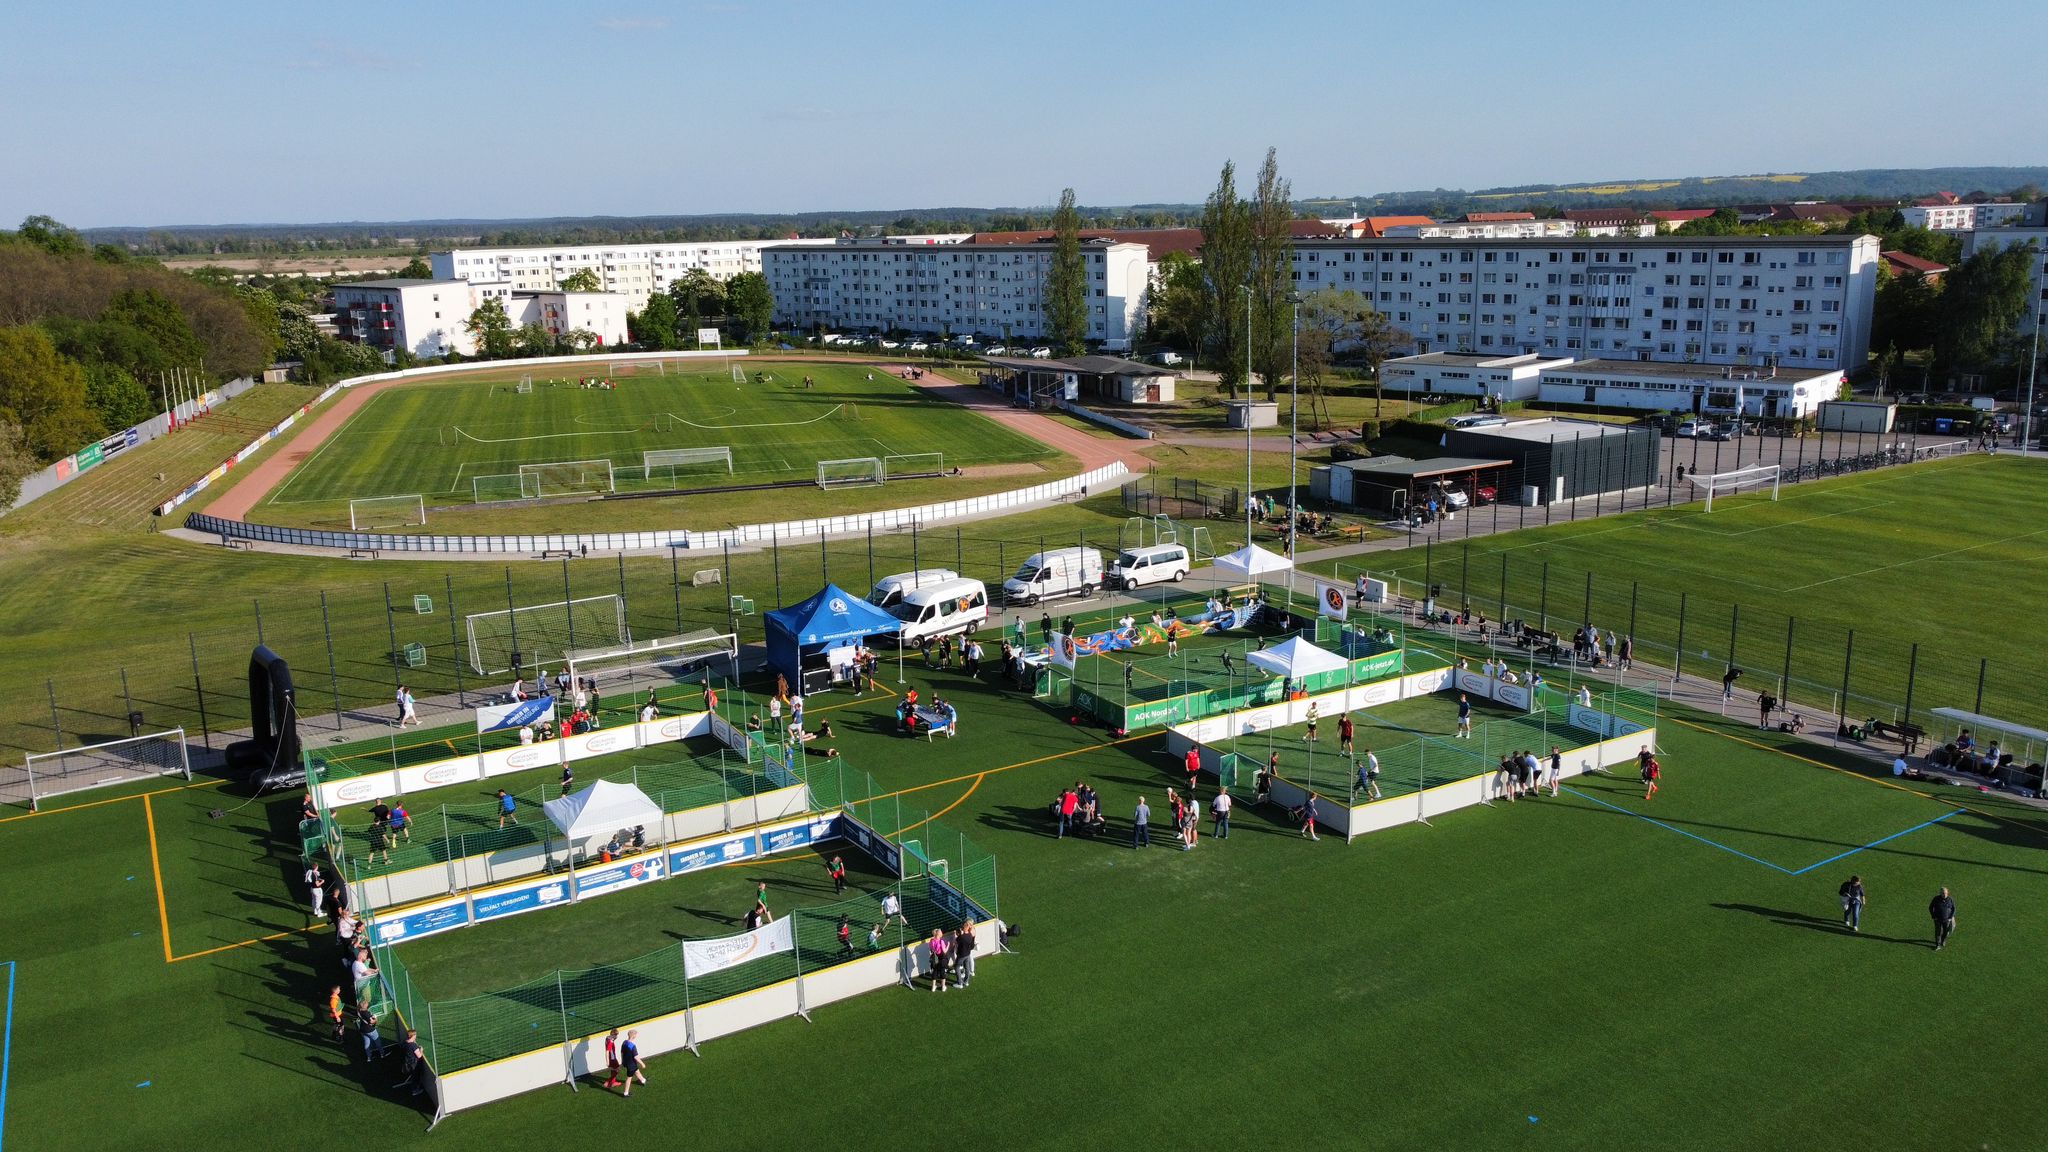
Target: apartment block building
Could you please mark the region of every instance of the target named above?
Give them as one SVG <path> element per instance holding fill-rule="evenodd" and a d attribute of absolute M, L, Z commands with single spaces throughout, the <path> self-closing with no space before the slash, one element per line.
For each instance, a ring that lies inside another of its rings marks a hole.
<path fill-rule="evenodd" d="M 2028 213 L 2029 205 L 2025 203 L 2001 202 L 1959 203 L 1922 203 L 1901 208 L 1900 212 L 1908 226 L 1947 232 L 1963 232 L 2020 224 Z"/>
<path fill-rule="evenodd" d="M 1051 241 L 914 245 L 891 240 L 844 240 L 829 246 L 777 245 L 762 250 L 763 267 L 776 302 L 776 322 L 799 328 L 845 328 L 976 335 L 987 340 L 1038 340 L 1049 336 L 1044 288 L 1054 249 Z M 1127 349 L 1148 291 L 1148 246 L 1105 239 L 1083 241 L 1082 256 L 1087 275 L 1088 339 L 1110 350 Z"/>
<path fill-rule="evenodd" d="M 1612 237 L 1516 240 L 1392 238 L 1298 242 L 1293 279 L 1303 292 L 1326 288 L 1358 291 L 1414 338 L 1412 350 L 1755 365 L 1855 371 L 1867 361 L 1879 252 L 1876 236 Z"/>
<path fill-rule="evenodd" d="M 459 279 L 392 278 L 335 285 L 333 291 L 338 336 L 385 351 L 401 349 L 417 357 L 436 357 L 452 352 L 472 356 L 476 345 L 465 327 L 475 305 L 470 286 Z"/>
<path fill-rule="evenodd" d="M 432 253 L 429 261 L 436 278 L 502 284 L 516 291 L 554 291 L 564 278 L 586 269 L 596 273 L 605 292 L 623 295 L 638 304 L 693 269 L 702 269 L 721 282 L 741 273 L 761 271 L 761 250 L 771 245 L 831 245 L 832 239 L 772 241 L 716 241 L 692 243 L 612 244 L 518 248 L 475 248 Z"/>

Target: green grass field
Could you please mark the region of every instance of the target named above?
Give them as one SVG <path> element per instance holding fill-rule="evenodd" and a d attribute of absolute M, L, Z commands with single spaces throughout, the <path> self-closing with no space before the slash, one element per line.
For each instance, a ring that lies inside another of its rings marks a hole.
<path fill-rule="evenodd" d="M 1433 545 L 1318 566 L 1348 578 L 1362 569 L 1401 580 L 1411 596 L 1430 582 L 1441 584 L 1448 607 L 1464 602 L 1496 619 L 1519 617 L 1569 634 L 1588 614 L 1597 627 L 1636 634 L 1639 657 L 1669 668 L 1681 647 L 1686 671 L 1717 679 L 1730 661 L 1744 669 L 1744 703 L 1783 676 L 1790 654 L 1791 698 L 1812 716 L 1832 717 L 1848 663 L 1849 718 L 1890 717 L 1905 704 L 1910 671 L 1915 721 L 1930 725 L 1929 707 L 1975 708 L 1981 670 L 1984 712 L 2038 727 L 2048 725 L 2048 707 L 2037 687 L 2048 679 L 2048 657 L 2030 625 L 2042 610 L 2041 581 L 2030 578 L 2048 556 L 2048 512 L 2038 496 L 2048 465 L 2009 456 L 1971 457 L 1785 487 L 1776 503 L 1756 492 L 1718 503 L 1711 515 L 1692 504 L 1464 541 L 1456 534 L 1467 523 L 1512 525 L 1525 516 L 1540 526 L 1543 509 L 1488 508 L 1450 525 Z"/>
<path fill-rule="evenodd" d="M 444 382 L 411 384 L 379 393 L 264 500 L 267 515 L 316 524 L 346 523 L 350 498 L 421 495 L 430 506 L 571 495 L 593 491 L 590 481 L 543 473 L 521 489 L 521 467 L 567 462 L 608 461 L 616 491 L 647 491 L 815 480 L 819 460 L 901 457 L 889 465 L 902 472 L 1041 462 L 1057 454 L 966 409 L 923 398 L 915 387 L 870 364 L 748 363 L 734 361 L 748 376 L 741 384 L 717 361 L 700 371 L 618 376 L 612 389 L 580 387 L 578 378 L 536 372 L 481 373 Z M 732 461 L 684 465 L 652 473 L 643 469 L 644 452 L 687 448 L 729 448 Z M 530 394 L 514 388 L 523 375 L 534 381 Z"/>
<path fill-rule="evenodd" d="M 847 757 L 903 794 L 906 820 L 941 812 L 1001 858 L 1005 918 L 1025 926 L 1014 955 L 984 959 L 975 988 L 947 996 L 883 991 L 651 1062 L 649 1085 L 626 1104 L 607 1091 L 548 1089 L 455 1117 L 430 1136 L 413 1102 L 313 1022 L 333 949 L 324 930 L 306 933 L 285 844 L 294 801 L 253 802 L 210 786 L 117 800 L 117 792 L 0 825 L 16 983 L 6 1133 L 27 1148 L 218 1148 L 275 1125 L 279 1100 L 381 1146 L 472 1148 L 536 1141 L 619 1142 L 661 1124 L 710 1147 L 756 1146 L 873 1124 L 877 1100 L 910 1139 L 939 1139 L 971 1114 L 1018 1147 L 1070 1147 L 1064 1115 L 1079 1084 L 1094 1104 L 1086 1141 L 1117 1145 L 1157 1138 L 1161 1103 L 1253 1094 L 1254 1106 L 1216 1110 L 1203 1138 L 1226 1147 L 1270 1140 L 1282 1116 L 1299 1144 L 1377 1147 L 2040 1147 L 2048 1126 L 2032 1103 L 2034 1034 L 2048 1014 L 2026 991 L 2048 820 L 2005 797 L 1891 785 L 1801 747 L 1790 757 L 1713 716 L 1666 717 L 1664 791 L 1648 803 L 1626 778 L 1577 780 L 1558 799 L 1461 811 L 1356 842 L 1305 843 L 1278 816 L 1241 809 L 1232 837 L 1189 852 L 1128 847 L 1128 813 L 1138 794 L 1158 805 L 1177 774 L 1157 735 L 1113 745 L 1059 723 L 1031 702 L 941 671 L 911 677 L 962 702 L 963 735 L 934 745 L 886 736 L 889 698 L 876 696 L 843 711 Z M 701 875 L 407 946 L 416 980 L 436 996 L 486 992 L 553 971 L 620 963 L 687 936 L 724 934 L 758 879 L 782 908 L 830 903 L 819 856 L 805 855 Z M 1053 839 L 1042 811 L 1047 798 L 1077 776 L 1101 788 L 1112 826 L 1103 840 Z M 1941 884 L 1958 894 L 1960 929 L 1947 952 L 1930 950 L 1925 902 Z M 1841 931 L 1835 887 L 1854 870 L 1872 893 L 1860 935 Z M 1184 1035 L 1224 1059 L 1188 1059 Z"/>

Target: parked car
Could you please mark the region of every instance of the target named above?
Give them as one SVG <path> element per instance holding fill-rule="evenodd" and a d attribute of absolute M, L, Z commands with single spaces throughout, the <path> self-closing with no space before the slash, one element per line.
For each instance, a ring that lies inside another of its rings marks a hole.
<path fill-rule="evenodd" d="M 1492 414 L 1466 414 L 1448 418 L 1444 423 L 1448 428 L 1475 428 L 1505 425 L 1509 421 L 1503 416 Z"/>
<path fill-rule="evenodd" d="M 1688 420 L 1678 424 L 1672 434 L 1679 438 L 1695 438 L 1699 436 L 1701 428 L 1700 422 Z"/>
<path fill-rule="evenodd" d="M 1728 426 L 1712 425 L 1702 427 L 1696 431 L 1696 438 L 1701 440 L 1721 442 L 1732 441 L 1737 433 Z"/>
<path fill-rule="evenodd" d="M 1155 364 L 1162 366 L 1177 366 L 1183 362 L 1183 358 L 1177 351 L 1165 350 L 1154 353 L 1149 359 Z"/>
<path fill-rule="evenodd" d="M 1037 359 L 1048 359 L 1052 357 L 1052 349 L 1048 346 L 1041 345 L 1031 348 L 1029 352 L 1029 357 Z"/>
<path fill-rule="evenodd" d="M 884 338 L 878 342 L 878 347 L 885 350 L 894 350 L 901 347 L 900 342 Z"/>
<path fill-rule="evenodd" d="M 984 349 L 982 354 L 990 356 L 1010 354 L 1010 350 L 1007 346 L 1000 344 L 995 344 Z"/>
<path fill-rule="evenodd" d="M 905 344 L 906 350 L 917 352 L 927 351 L 930 346 L 926 341 L 919 339 L 914 339 Z"/>

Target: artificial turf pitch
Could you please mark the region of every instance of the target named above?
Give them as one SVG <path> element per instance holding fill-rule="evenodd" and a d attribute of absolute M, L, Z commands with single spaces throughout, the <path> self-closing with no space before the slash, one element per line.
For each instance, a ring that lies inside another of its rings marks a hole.
<path fill-rule="evenodd" d="M 305 926 L 293 881 L 293 798 L 253 802 L 211 786 L 72 797 L 72 805 L 0 824 L 0 874 L 8 877 L 5 958 L 19 961 L 6 1133 L 28 1149 L 265 1147 L 302 1120 L 383 1145 L 499 1148 L 510 1142 L 621 1142 L 665 1129 L 706 1147 L 752 1147 L 871 1129 L 881 1109 L 896 1139 L 951 1139 L 966 1115 L 1015 1146 L 1137 1145 L 1202 1109 L 1203 1138 L 1225 1147 L 1273 1142 L 1379 1147 L 2041 1147 L 2048 1131 L 2030 1093 L 2042 1008 L 2028 990 L 2047 831 L 2041 813 L 2004 798 L 1861 777 L 1802 744 L 1795 759 L 1749 742 L 1780 740 L 1706 715 L 1663 716 L 1664 791 L 1648 802 L 1627 778 L 1591 778 L 1555 800 L 1465 810 L 1354 842 L 1305 843 L 1277 817 L 1241 809 L 1232 838 L 1189 851 L 1129 849 L 1127 814 L 1140 793 L 1159 805 L 1177 773 L 1157 734 L 1112 743 L 1024 699 L 941 671 L 911 676 L 961 703 L 962 736 L 933 744 L 888 736 L 890 698 L 876 695 L 837 714 L 846 754 L 918 813 L 941 814 L 1000 858 L 1004 917 L 1023 926 L 1015 955 L 986 961 L 973 991 L 945 996 L 879 992 L 705 1046 L 703 1057 L 660 1056 L 630 1105 L 605 1092 L 540 1091 L 453 1118 L 428 1138 L 413 1103 L 312 1022 L 332 939 Z M 651 885 L 652 906 L 619 895 L 513 922 L 536 941 L 573 941 L 557 964 L 625 958 L 740 909 L 757 865 L 706 881 L 732 892 Z M 1095 783 L 1113 820 L 1103 840 L 1053 839 L 1044 802 L 1077 776 Z M 1944 883 L 1957 893 L 1961 925 L 1947 952 L 1929 949 L 1926 901 Z M 1835 886 L 1855 870 L 1872 893 L 1860 936 L 1841 931 Z M 815 856 L 757 867 L 795 901 L 823 876 Z M 531 971 L 517 930 L 501 945 L 508 978 Z"/>

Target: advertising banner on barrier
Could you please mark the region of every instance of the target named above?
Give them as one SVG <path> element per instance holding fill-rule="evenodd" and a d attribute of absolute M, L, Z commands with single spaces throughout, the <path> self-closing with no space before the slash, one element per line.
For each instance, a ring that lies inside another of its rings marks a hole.
<path fill-rule="evenodd" d="M 1318 612 L 1321 616 L 1342 622 L 1348 619 L 1350 601 L 1346 589 L 1339 585 L 1320 582 L 1317 587 Z"/>
<path fill-rule="evenodd" d="M 1529 688 L 1523 685 L 1500 683 L 1494 688 L 1494 698 L 1500 703 L 1509 707 L 1525 711 L 1533 710 L 1533 697 Z"/>
<path fill-rule="evenodd" d="M 551 878 L 546 880 L 493 891 L 473 896 L 472 909 L 473 920 L 479 923 L 489 920 L 568 902 L 570 897 L 568 882 L 563 879 Z"/>
<path fill-rule="evenodd" d="M 374 941 L 379 944 L 389 944 L 418 938 L 466 926 L 471 922 L 467 897 L 458 896 L 445 901 L 410 909 L 398 914 L 381 913 L 370 924 Z"/>
<path fill-rule="evenodd" d="M 579 898 L 596 894 L 607 890 L 640 884 L 664 878 L 664 859 L 659 855 L 645 856 L 621 863 L 605 864 L 576 871 L 575 876 Z"/>
<path fill-rule="evenodd" d="M 759 851 L 763 856 L 805 846 L 831 837 L 835 823 L 830 818 L 790 826 L 764 830 L 759 833 Z"/>
<path fill-rule="evenodd" d="M 893 878 L 902 878 L 902 855 L 898 847 L 860 821 L 843 812 L 838 818 L 838 834 L 881 865 L 886 873 Z"/>
<path fill-rule="evenodd" d="M 1357 600 L 1366 603 L 1382 603 L 1388 600 L 1389 587 L 1386 581 L 1361 575 L 1358 579 L 1355 594 Z"/>
<path fill-rule="evenodd" d="M 785 917 L 748 933 L 712 940 L 686 940 L 681 943 L 686 977 L 697 978 L 780 953 L 791 952 L 795 950 L 794 917 Z"/>
<path fill-rule="evenodd" d="M 1596 733 L 1604 738 L 1615 738 L 1629 735 L 1646 730 L 1644 725 L 1625 720 L 1611 714 L 1578 704 L 1571 704 L 1568 711 L 1568 721 L 1572 727 Z"/>
<path fill-rule="evenodd" d="M 757 838 L 749 834 L 710 843 L 701 843 L 671 850 L 668 859 L 671 876 L 753 858 L 758 852 Z"/>
<path fill-rule="evenodd" d="M 554 696 L 542 696 L 502 705 L 486 705 L 476 709 L 477 732 L 482 733 L 519 728 L 556 718 L 556 702 Z"/>
<path fill-rule="evenodd" d="M 981 907 L 959 890 L 935 876 L 928 876 L 929 896 L 951 920 L 962 921 L 971 918 L 977 921 L 986 921 L 996 919 L 993 915 Z"/>

